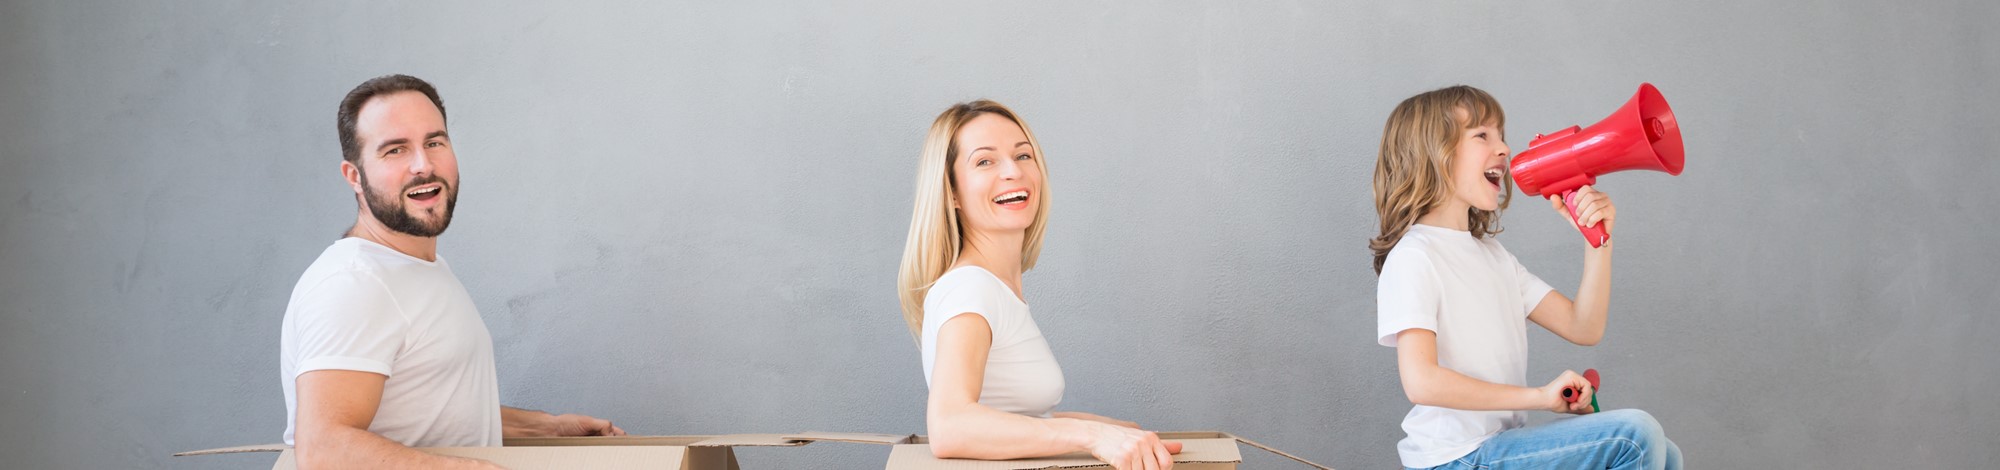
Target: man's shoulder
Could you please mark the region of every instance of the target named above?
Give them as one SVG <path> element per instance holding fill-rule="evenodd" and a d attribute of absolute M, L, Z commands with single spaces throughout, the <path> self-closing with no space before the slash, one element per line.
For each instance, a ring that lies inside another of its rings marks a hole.
<path fill-rule="evenodd" d="M 379 261 L 368 255 L 356 244 L 346 238 L 328 247 L 303 273 L 293 292 L 294 301 L 329 296 L 339 297 L 362 296 L 373 294 L 387 295 L 386 287 L 380 280 L 381 267 Z"/>

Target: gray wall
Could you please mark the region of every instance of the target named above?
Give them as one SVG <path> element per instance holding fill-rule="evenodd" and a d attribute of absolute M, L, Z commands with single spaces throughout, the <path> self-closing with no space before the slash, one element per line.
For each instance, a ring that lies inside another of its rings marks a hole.
<path fill-rule="evenodd" d="M 1651 410 L 1697 467 L 1960 467 L 2000 461 L 2000 390 L 1999 249 L 1995 247 L 2000 41 L 1994 2 L 1949 1 L 1774 5 L 1731 2 L 1573 2 L 1555 5 L 1234 2 L 827 5 L 816 2 L 587 6 L 309 2 L 6 2 L 0 5 L 0 427 L 3 467 L 264 467 L 268 455 L 169 459 L 171 451 L 277 441 L 285 423 L 277 366 L 278 324 L 295 278 L 353 219 L 352 199 L 338 176 L 333 110 L 343 92 L 368 77 L 401 71 L 438 83 L 450 110 L 465 183 L 457 222 L 441 242 L 493 331 L 507 404 L 596 414 L 645 434 L 805 431 L 923 432 L 919 357 L 899 318 L 892 284 L 907 224 L 918 145 L 931 117 L 952 102 L 987 96 L 1015 106 L 1046 147 L 1054 204 L 1045 254 L 1025 288 L 1070 380 L 1064 407 L 1136 420 L 1156 429 L 1226 429 L 1345 469 L 1393 466 L 1404 401 L 1390 349 L 1375 346 L 1368 182 L 1383 119 L 1402 97 L 1448 84 L 1477 84 L 1508 105 L 1511 142 L 1606 115 L 1646 80 L 1660 86 L 1683 118 L 1689 163 L 1685 175 L 1619 174 L 1603 182 L 1622 209 L 1611 327 L 1603 345 L 1579 348 L 1535 329 L 1530 379 L 1539 383 L 1565 368 L 1605 370 L 1607 406 Z M 1539 201 L 1518 198 L 1501 239 L 1547 281 L 1573 293 L 1581 267 L 1580 239 Z M 887 456 L 885 447 L 821 444 L 742 453 L 752 468 L 873 468 Z M 1246 450 L 1257 469 L 1283 462 Z"/>

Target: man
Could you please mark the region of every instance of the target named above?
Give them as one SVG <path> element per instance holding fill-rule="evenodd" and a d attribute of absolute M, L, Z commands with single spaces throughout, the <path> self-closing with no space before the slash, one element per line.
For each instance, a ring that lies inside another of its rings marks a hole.
<path fill-rule="evenodd" d="M 575 414 L 561 416 L 500 406 L 491 337 L 470 296 L 437 252 L 437 237 L 449 226 L 459 189 L 457 164 L 441 99 L 429 83 L 401 74 L 370 79 L 349 92 L 338 108 L 337 123 L 344 159 L 340 167 L 358 202 L 356 224 L 309 267 L 295 287 L 283 321 L 281 340 L 281 370 L 289 417 L 284 441 L 295 446 L 299 468 L 493 468 L 489 462 L 425 454 L 410 447 L 501 446 L 503 436 L 624 435 L 624 431 L 605 420 Z"/>

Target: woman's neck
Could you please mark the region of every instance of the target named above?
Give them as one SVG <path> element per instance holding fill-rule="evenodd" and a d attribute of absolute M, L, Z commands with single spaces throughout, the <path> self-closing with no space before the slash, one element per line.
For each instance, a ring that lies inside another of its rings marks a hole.
<path fill-rule="evenodd" d="M 1024 232 L 1017 231 L 998 234 L 968 233 L 958 255 L 958 260 L 953 267 L 968 266 L 977 266 L 990 272 L 1007 284 L 1019 297 L 1021 289 Z"/>

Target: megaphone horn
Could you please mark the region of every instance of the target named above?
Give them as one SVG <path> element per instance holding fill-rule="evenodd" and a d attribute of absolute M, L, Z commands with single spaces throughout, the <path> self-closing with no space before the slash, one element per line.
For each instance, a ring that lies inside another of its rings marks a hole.
<path fill-rule="evenodd" d="M 1680 128 L 1674 114 L 1665 99 L 1652 84 L 1642 83 L 1637 93 L 1620 108 L 1604 119 L 1586 128 L 1574 126 L 1552 133 L 1539 135 L 1511 161 L 1511 173 L 1518 186 L 1527 194 L 1541 197 L 1560 196 L 1573 219 L 1579 215 L 1573 196 L 1581 186 L 1595 184 L 1596 176 L 1624 170 L 1649 170 L 1678 175 L 1684 167 L 1684 151 Z M 1578 228 L 1593 247 L 1600 247 L 1610 237 L 1601 225 L 1585 227 L 1578 220 Z"/>

